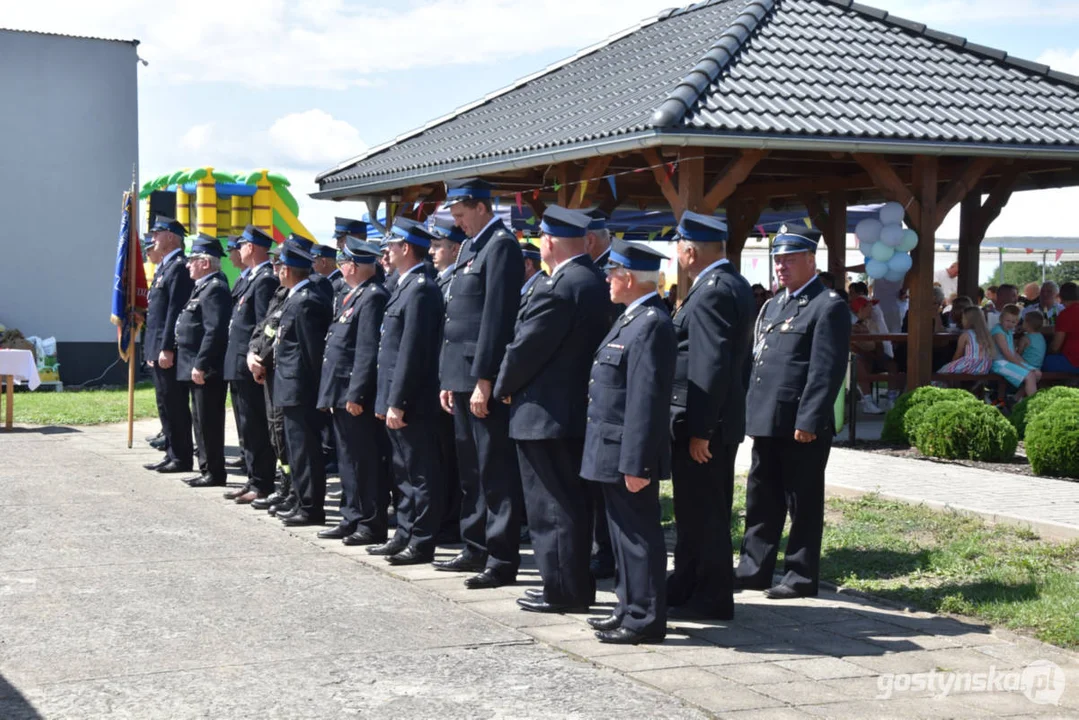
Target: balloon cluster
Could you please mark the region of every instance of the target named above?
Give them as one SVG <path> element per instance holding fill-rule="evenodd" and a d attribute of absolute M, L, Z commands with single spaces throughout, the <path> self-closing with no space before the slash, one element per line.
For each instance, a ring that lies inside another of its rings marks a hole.
<path fill-rule="evenodd" d="M 895 202 L 888 202 L 879 210 L 879 218 L 866 218 L 858 223 L 855 230 L 860 249 L 866 259 L 866 272 L 869 277 L 875 279 L 883 278 L 895 282 L 900 282 L 912 266 L 912 258 L 908 253 L 917 246 L 918 236 L 913 230 L 905 229 L 902 224 L 905 213 L 903 206 Z"/>

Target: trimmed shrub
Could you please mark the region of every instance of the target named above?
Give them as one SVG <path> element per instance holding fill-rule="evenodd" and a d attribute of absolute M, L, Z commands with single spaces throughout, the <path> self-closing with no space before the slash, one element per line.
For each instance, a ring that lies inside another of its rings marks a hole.
<path fill-rule="evenodd" d="M 913 434 L 915 445 L 924 455 L 946 459 L 967 459 L 988 462 L 998 462 L 1013 459 L 1018 442 L 1017 432 L 998 409 L 979 402 L 947 401 L 937 403 L 924 410 Z"/>
<path fill-rule="evenodd" d="M 1057 400 L 1039 411 L 1026 427 L 1025 449 L 1033 471 L 1038 475 L 1049 475 L 1079 479 L 1079 399 L 1065 398 Z"/>
<path fill-rule="evenodd" d="M 1079 400 L 1079 388 L 1057 386 L 1038 391 L 1037 393 L 1016 403 L 1009 416 L 1009 420 L 1016 429 L 1021 440 L 1025 437 L 1027 427 L 1041 411 L 1061 399 L 1070 399 Z"/>
<path fill-rule="evenodd" d="M 913 444 L 913 430 L 928 407 L 940 402 L 950 401 L 963 402 L 980 402 L 970 393 L 961 389 L 926 386 L 904 394 L 897 399 L 895 404 L 885 417 L 881 440 L 892 444 L 907 445 Z"/>

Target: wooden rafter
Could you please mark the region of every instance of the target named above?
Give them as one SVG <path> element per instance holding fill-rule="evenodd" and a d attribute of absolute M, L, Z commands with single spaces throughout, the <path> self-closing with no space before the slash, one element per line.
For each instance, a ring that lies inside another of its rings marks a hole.
<path fill-rule="evenodd" d="M 891 199 L 903 205 L 916 230 L 921 231 L 920 224 L 924 218 L 920 201 L 914 195 L 887 161 L 877 155 L 854 153 L 853 157 L 866 171 L 878 189 Z M 933 177 L 936 178 L 936 163 L 934 169 Z"/>
<path fill-rule="evenodd" d="M 980 237 L 984 237 L 993 221 L 998 217 L 1001 211 L 1010 199 L 1020 175 L 1022 174 L 1022 169 L 1018 167 L 1013 167 L 1004 172 L 990 191 L 977 216 L 974 230 Z"/>
<path fill-rule="evenodd" d="M 938 227 L 942 224 L 950 211 L 969 194 L 973 191 L 978 182 L 989 169 L 995 164 L 995 160 L 991 158 L 975 158 L 968 161 L 958 177 L 951 181 L 938 201 L 935 222 Z"/>
<path fill-rule="evenodd" d="M 734 193 L 737 188 L 747 179 L 757 164 L 769 153 L 765 150 L 744 149 L 737 158 L 732 159 L 720 173 L 712 186 L 704 196 L 702 203 L 702 213 L 711 214 Z"/>
<path fill-rule="evenodd" d="M 587 181 L 587 185 L 574 186 L 572 196 L 569 202 L 570 209 L 578 209 L 589 206 L 602 183 L 603 176 L 614 157 L 607 155 L 590 159 L 581 173 L 580 179 L 582 183 Z M 582 186 L 584 190 L 582 195 Z"/>
<path fill-rule="evenodd" d="M 656 183 L 676 216 L 680 216 L 685 209 L 680 198 L 677 190 L 667 174 L 665 165 L 654 148 L 647 148 L 641 152 L 647 164 L 651 169 Z"/>

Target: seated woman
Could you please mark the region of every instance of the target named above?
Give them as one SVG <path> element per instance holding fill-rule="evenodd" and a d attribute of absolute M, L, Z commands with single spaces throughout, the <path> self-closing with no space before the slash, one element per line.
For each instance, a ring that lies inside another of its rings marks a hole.
<path fill-rule="evenodd" d="M 942 374 L 969 374 L 984 375 L 991 372 L 993 360 L 993 341 L 988 330 L 982 310 L 976 307 L 968 307 L 962 314 L 961 321 L 964 329 L 958 340 L 957 349 L 953 360 L 942 367 L 938 372 Z"/>
<path fill-rule="evenodd" d="M 1017 351 L 1021 356 L 1026 364 L 1036 369 L 1042 369 L 1046 354 L 1046 341 L 1044 336 L 1041 332 L 1044 324 L 1044 315 L 1038 310 L 1028 310 L 1022 314 L 1023 335 L 1016 344 Z"/>
<path fill-rule="evenodd" d="M 1004 377 L 1011 386 L 1018 389 L 1014 399 L 1019 400 L 1036 392 L 1037 384 L 1041 377 L 1041 371 L 1026 365 L 1021 357 L 1015 352 L 1014 339 L 1014 330 L 1018 326 L 1021 309 L 1016 305 L 1008 305 L 1001 311 L 999 324 L 992 329 L 991 335 L 995 345 L 995 357 L 992 368 L 993 372 Z"/>

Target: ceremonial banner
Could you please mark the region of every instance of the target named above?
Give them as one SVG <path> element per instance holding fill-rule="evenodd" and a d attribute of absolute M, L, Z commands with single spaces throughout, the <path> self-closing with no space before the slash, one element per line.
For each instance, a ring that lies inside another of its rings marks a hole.
<path fill-rule="evenodd" d="M 126 362 L 130 359 L 134 338 L 142 324 L 148 304 L 148 291 L 140 244 L 138 240 L 135 205 L 137 196 L 127 191 L 124 196 L 113 285 L 111 320 L 118 328 L 118 344 L 120 357 Z"/>

